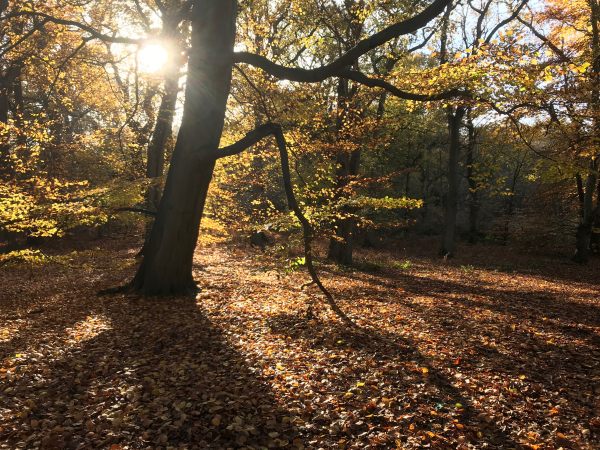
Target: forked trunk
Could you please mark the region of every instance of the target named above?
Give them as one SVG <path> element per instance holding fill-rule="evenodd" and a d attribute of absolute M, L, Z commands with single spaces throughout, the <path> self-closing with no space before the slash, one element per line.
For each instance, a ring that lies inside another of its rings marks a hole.
<path fill-rule="evenodd" d="M 224 123 L 226 104 L 230 89 L 237 3 L 235 0 L 198 0 L 192 12 L 192 41 L 182 123 L 173 154 L 165 186 L 154 225 L 144 252 L 143 260 L 132 283 L 133 288 L 147 295 L 189 294 L 196 289 L 192 273 L 192 262 L 208 188 L 214 171 L 214 151 L 218 147 Z"/>

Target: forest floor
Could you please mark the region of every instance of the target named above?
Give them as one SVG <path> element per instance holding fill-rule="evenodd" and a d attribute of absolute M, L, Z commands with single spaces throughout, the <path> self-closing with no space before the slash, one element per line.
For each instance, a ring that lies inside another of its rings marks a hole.
<path fill-rule="evenodd" d="M 423 240 L 402 251 L 360 250 L 358 268 L 351 270 L 323 263 L 318 268 L 342 307 L 362 325 L 362 331 L 348 330 L 325 309 L 315 288 L 298 289 L 308 279 L 303 270 L 252 248 L 220 244 L 198 248 L 195 275 L 203 288 L 196 299 L 142 299 L 127 295 L 96 296 L 98 290 L 120 284 L 133 274 L 138 243 L 120 238 L 57 245 L 44 250 L 52 258 L 41 267 L 6 266 L 0 272 L 0 448 L 107 448 L 114 450 L 129 448 L 449 448 L 600 449 L 600 260 L 584 268 L 558 258 L 521 255 L 501 246 L 461 246 L 458 258 L 446 262 L 435 257 L 435 242 Z M 309 321 L 304 314 L 311 298 L 317 302 L 317 316 Z"/>

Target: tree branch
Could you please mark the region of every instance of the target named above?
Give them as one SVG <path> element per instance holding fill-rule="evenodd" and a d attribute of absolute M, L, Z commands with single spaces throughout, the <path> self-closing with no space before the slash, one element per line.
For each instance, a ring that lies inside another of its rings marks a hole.
<path fill-rule="evenodd" d="M 147 39 L 141 39 L 117 36 L 112 36 L 105 34 L 86 24 L 76 21 L 58 18 L 45 13 L 32 11 L 19 11 L 0 17 L 0 20 L 5 20 L 17 17 L 37 17 L 42 18 L 49 22 L 55 23 L 61 25 L 75 27 L 90 34 L 92 39 L 97 39 L 106 42 L 125 44 L 142 45 Z"/>
<path fill-rule="evenodd" d="M 369 51 L 397 37 L 415 32 L 424 26 L 443 11 L 452 0 L 435 0 L 431 5 L 415 16 L 404 21 L 394 24 L 375 34 L 358 42 L 358 44 L 330 63 L 314 69 L 309 69 L 286 67 L 273 62 L 262 56 L 247 52 L 235 52 L 233 58 L 235 63 L 246 63 L 260 68 L 276 78 L 302 82 L 319 82 L 336 75 L 346 67 L 351 65 L 360 57 Z"/>
<path fill-rule="evenodd" d="M 375 87 L 383 89 L 395 96 L 406 100 L 421 101 L 433 101 L 453 98 L 458 97 L 471 97 L 468 92 L 457 89 L 453 89 L 435 94 L 418 94 L 404 91 L 396 87 L 382 79 L 368 77 L 361 72 L 349 69 L 345 69 L 339 72 L 338 76 L 342 78 L 346 78 L 369 87 Z"/>
<path fill-rule="evenodd" d="M 266 123 L 249 132 L 242 138 L 233 144 L 222 148 L 218 149 L 215 156 L 217 159 L 238 154 L 251 147 L 267 136 L 275 134 L 276 130 L 275 126 L 270 123 Z"/>
<path fill-rule="evenodd" d="M 334 313 L 346 324 L 353 327 L 358 326 L 340 309 L 332 295 L 322 283 L 313 264 L 312 248 L 313 230 L 311 225 L 299 206 L 295 196 L 292 184 L 289 163 L 289 158 L 286 141 L 281 126 L 274 123 L 267 123 L 246 134 L 246 136 L 235 143 L 216 151 L 217 158 L 238 154 L 250 147 L 268 135 L 274 135 L 280 154 L 283 181 L 289 208 L 292 210 L 303 228 L 305 264 L 310 275 L 313 283 L 317 285 L 325 297 L 327 303 Z"/>
<path fill-rule="evenodd" d="M 494 27 L 485 40 L 486 44 L 490 42 L 495 34 L 503 27 L 512 21 L 517 18 L 521 10 L 525 7 L 529 0 L 523 0 L 510 16 L 500 22 Z"/>
<path fill-rule="evenodd" d="M 535 28 L 533 24 L 526 21 L 519 17 L 517 17 L 517 20 L 528 28 L 534 35 L 536 37 L 545 44 L 564 62 L 571 62 L 571 58 L 569 58 L 567 54 L 562 50 L 547 37 L 541 33 L 537 30 Z"/>

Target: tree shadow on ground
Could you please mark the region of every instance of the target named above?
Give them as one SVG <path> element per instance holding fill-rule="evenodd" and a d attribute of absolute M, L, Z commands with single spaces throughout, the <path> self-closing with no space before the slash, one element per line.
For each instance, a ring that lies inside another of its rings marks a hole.
<path fill-rule="evenodd" d="M 452 349 L 453 357 L 460 361 L 460 371 L 475 377 L 479 374 L 493 374 L 506 389 L 513 405 L 526 405 L 540 401 L 545 407 L 527 412 L 539 423 L 545 423 L 552 414 L 559 415 L 566 419 L 560 428 L 562 433 L 571 432 L 578 427 L 594 428 L 597 412 L 596 394 L 600 388 L 597 375 L 600 368 L 600 306 L 595 303 L 593 295 L 589 292 L 586 299 L 566 298 L 565 292 L 533 289 L 527 284 L 520 290 L 478 282 L 474 279 L 460 281 L 420 277 L 404 273 L 397 275 L 398 284 L 403 287 L 403 292 L 390 294 L 388 276 L 382 275 L 365 280 L 360 294 L 374 302 L 396 307 L 398 313 L 419 321 L 431 338 L 436 337 L 435 348 Z M 352 291 L 341 288 L 339 296 L 351 295 Z M 559 409 L 549 405 L 560 405 Z"/>
<path fill-rule="evenodd" d="M 600 327 L 600 304 L 570 300 L 564 295 L 568 292 L 555 292 L 543 288 L 535 289 L 525 286 L 521 289 L 512 289 L 492 284 L 488 281 L 479 282 L 474 276 L 465 275 L 465 283 L 449 279 L 445 280 L 417 276 L 404 272 L 384 272 L 366 275 L 350 272 L 338 272 L 331 269 L 327 271 L 333 275 L 367 283 L 363 293 L 373 295 L 381 302 L 402 302 L 404 298 L 412 295 L 437 296 L 450 299 L 450 295 L 461 294 L 460 302 L 469 302 L 466 297 L 479 297 L 478 301 L 469 301 L 473 306 L 484 307 L 497 312 L 510 315 L 522 319 L 528 319 L 540 322 L 549 318 L 562 322 L 562 325 L 575 323 L 591 327 Z M 405 290 L 405 296 L 390 295 L 390 289 L 395 289 L 400 286 Z M 586 333 L 580 326 L 574 333 Z M 592 297 L 591 292 L 595 287 L 590 285 L 588 296 Z M 577 329 L 577 326 L 569 325 L 566 329 Z M 600 295 L 600 287 L 597 294 Z"/>
<path fill-rule="evenodd" d="M 83 448 L 108 448 L 114 444 L 134 448 L 184 445 L 189 448 L 233 448 L 245 446 L 280 447 L 288 445 L 299 436 L 287 411 L 281 408 L 259 370 L 240 355 L 215 324 L 211 323 L 193 299 L 180 298 L 162 299 L 142 299 L 122 296 L 96 297 L 89 287 L 87 291 L 65 292 L 60 297 L 61 306 L 29 318 L 31 330 L 47 329 L 52 331 L 37 339 L 25 330 L 5 345 L 4 369 L 2 373 L 3 394 L 0 399 L 0 440 L 12 447 L 56 449 Z M 10 348 L 18 348 L 19 354 L 7 354 Z"/>
<path fill-rule="evenodd" d="M 448 260 L 442 260 L 437 253 L 439 246 L 439 240 L 419 237 L 415 237 L 397 244 L 406 248 L 402 251 L 398 249 L 390 251 L 390 255 L 399 260 L 419 261 L 436 266 L 442 264 L 455 269 L 465 266 L 492 272 L 529 276 L 548 281 L 564 281 L 591 285 L 595 282 L 600 266 L 600 257 L 594 254 L 587 265 L 577 264 L 571 260 L 572 253 L 566 252 L 551 253 L 547 252 L 532 252 L 528 249 L 515 246 L 509 246 L 486 243 L 481 243 L 474 245 L 461 242 L 457 243 L 456 256 Z M 372 250 L 363 250 L 359 252 L 368 260 L 376 258 L 378 254 Z"/>
<path fill-rule="evenodd" d="M 358 366 L 339 373 L 336 383 L 340 386 L 352 385 L 353 381 L 368 373 L 368 368 L 392 364 L 397 369 L 390 373 L 381 373 L 377 389 L 383 386 L 398 399 L 404 399 L 388 406 L 392 413 L 387 419 L 374 420 L 375 424 L 383 429 L 400 425 L 407 429 L 415 426 L 421 430 L 451 430 L 470 441 L 494 448 L 514 448 L 518 446 L 504 429 L 498 426 L 477 406 L 468 393 L 456 388 L 447 374 L 433 366 L 430 359 L 421 353 L 411 341 L 396 334 L 385 333 L 380 330 L 365 330 L 355 331 L 341 325 L 306 320 L 293 315 L 282 314 L 269 318 L 268 323 L 273 333 L 289 336 L 293 339 L 306 341 L 310 347 L 331 351 L 346 350 L 352 354 L 353 361 L 347 360 L 349 367 L 358 362 Z M 453 444 L 436 435 L 428 446 L 435 448 L 452 448 Z M 353 408 L 360 410 L 371 405 L 357 397 Z M 421 395 L 416 399 L 413 394 L 415 385 L 419 385 Z M 378 391 L 372 395 L 386 396 L 384 391 Z M 326 376 L 326 373 L 316 373 L 315 377 Z M 410 433 L 406 433 L 400 439 L 405 440 Z M 339 438 L 345 435 L 342 429 Z M 343 380 L 345 375 L 350 380 Z"/>

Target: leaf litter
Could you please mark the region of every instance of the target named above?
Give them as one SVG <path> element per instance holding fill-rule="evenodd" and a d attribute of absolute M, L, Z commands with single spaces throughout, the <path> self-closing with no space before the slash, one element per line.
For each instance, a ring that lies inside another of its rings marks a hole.
<path fill-rule="evenodd" d="M 307 279 L 301 271 L 281 272 L 279 259 L 251 249 L 224 245 L 204 246 L 197 251 L 195 275 L 203 288 L 196 298 L 143 299 L 124 295 L 97 297 L 97 290 L 118 284 L 135 270 L 135 246 L 124 240 L 104 240 L 72 253 L 57 248 L 69 261 L 32 270 L 9 266 L 0 273 L 2 288 L 0 299 L 0 448 L 78 449 L 83 448 L 137 449 L 142 448 L 338 448 L 343 449 L 392 448 L 458 448 L 591 449 L 600 447 L 600 308 L 597 264 L 584 268 L 551 259 L 529 259 L 495 247 L 464 251 L 464 255 L 449 263 L 429 256 L 418 245 L 399 256 L 391 252 L 360 251 L 372 270 L 346 269 L 323 263 L 320 267 L 323 278 L 343 307 L 363 327 L 358 331 L 346 328 L 321 307 L 314 318 L 305 318 L 308 301 L 319 301 L 317 291 L 298 289 Z"/>

